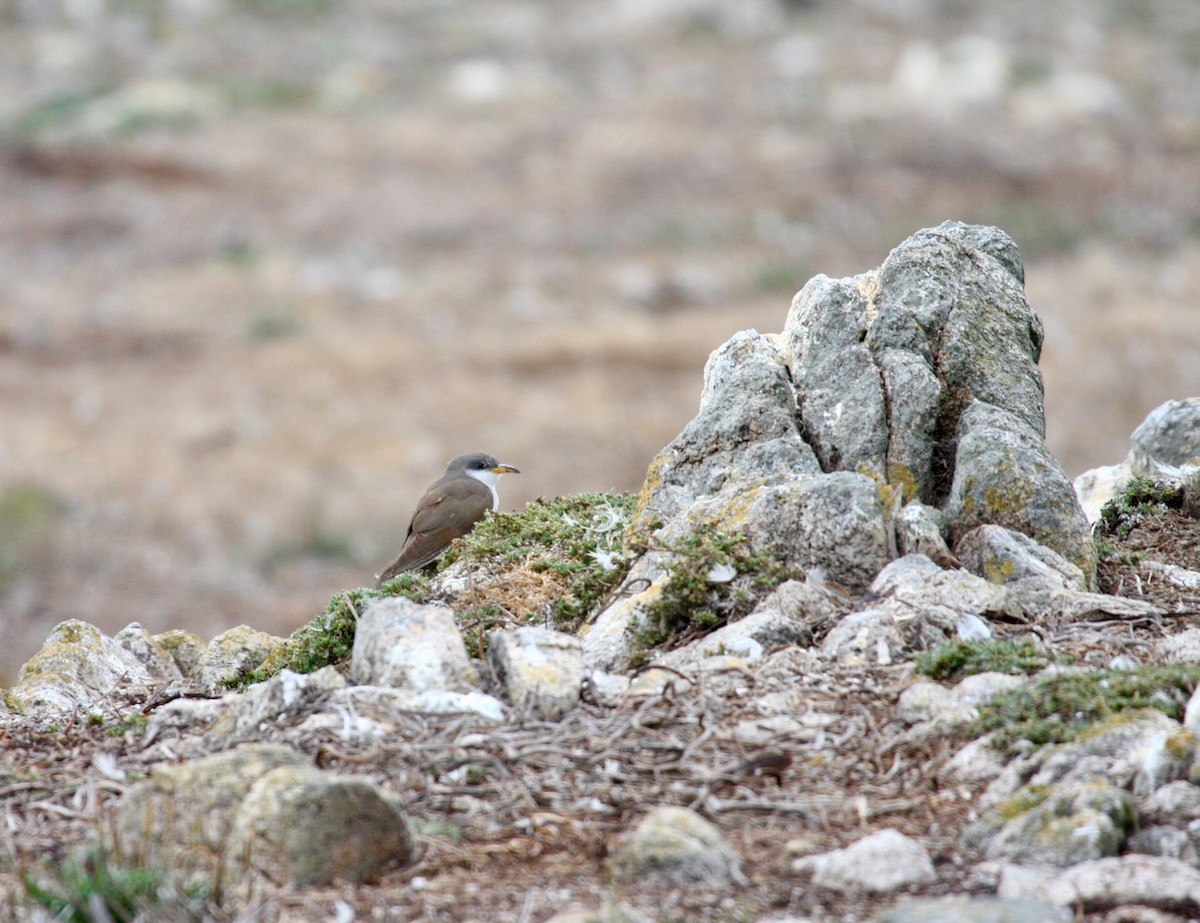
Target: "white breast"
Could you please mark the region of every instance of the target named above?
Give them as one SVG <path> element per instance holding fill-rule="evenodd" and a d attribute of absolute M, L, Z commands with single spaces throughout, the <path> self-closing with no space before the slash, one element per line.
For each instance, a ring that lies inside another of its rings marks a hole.
<path fill-rule="evenodd" d="M 498 510 L 499 502 L 497 487 L 498 480 L 500 475 L 490 470 L 481 470 L 467 469 L 466 474 L 475 479 L 485 484 L 489 489 L 492 495 L 493 500 L 492 509 L 494 511 Z"/>

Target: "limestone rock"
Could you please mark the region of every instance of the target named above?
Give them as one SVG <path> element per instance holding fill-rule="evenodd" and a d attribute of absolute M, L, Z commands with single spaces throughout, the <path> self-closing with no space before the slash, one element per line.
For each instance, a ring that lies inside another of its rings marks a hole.
<path fill-rule="evenodd" d="M 225 681 L 233 680 L 258 667 L 273 653 L 284 644 L 284 640 L 246 626 L 238 626 L 222 633 L 209 642 L 197 668 L 196 681 L 205 692 L 214 693 L 221 691 Z"/>
<path fill-rule="evenodd" d="M 545 923 L 651 923 L 650 919 L 638 913 L 623 902 L 614 901 L 605 907 L 593 910 L 575 910 L 563 911 L 546 920 Z"/>
<path fill-rule="evenodd" d="M 351 676 L 355 682 L 366 685 L 393 686 L 419 691 L 442 690 L 456 692 L 470 692 L 474 687 L 473 674 L 464 643 L 451 610 L 439 605 L 421 605 L 402 597 L 390 597 L 375 601 L 362 613 L 357 626 L 351 660 Z"/>
<path fill-rule="evenodd" d="M 908 502 L 898 513 L 893 521 L 896 532 L 897 550 L 900 555 L 923 555 L 943 567 L 958 567 L 958 561 L 951 553 L 947 545 L 948 527 L 944 514 L 938 509 L 916 501 Z"/>
<path fill-rule="evenodd" d="M 57 625 L 51 632 L 43 646 L 19 671 L 17 682 L 4 696 L 4 703 L 11 712 L 49 718 L 89 708 L 111 693 L 121 684 L 148 684 L 155 678 L 141 661 L 120 643 L 86 622 L 69 619 Z"/>
<path fill-rule="evenodd" d="M 1027 786 L 1013 798 L 1002 803 L 963 832 L 962 843 L 969 848 L 981 848 L 988 858 L 1063 866 L 1117 853 L 1134 823 L 1133 803 L 1127 792 L 1098 778 L 1087 782 L 1067 782 L 1049 786 Z"/>
<path fill-rule="evenodd" d="M 650 812 L 629 835 L 616 857 L 616 865 L 622 876 L 631 880 L 652 880 L 671 887 L 702 884 L 714 886 L 744 883 L 739 857 L 716 827 L 689 809 L 678 807 L 659 807 Z"/>
<path fill-rule="evenodd" d="M 135 861 L 153 858 L 158 864 L 196 869 L 211 875 L 215 868 L 236 869 L 237 858 L 224 855 L 243 801 L 256 780 L 279 767 L 308 767 L 308 760 L 289 747 L 271 744 L 251 744 L 205 758 L 174 764 L 157 764 L 148 778 L 130 787 L 118 802 L 115 819 L 118 847 L 125 858 Z"/>
<path fill-rule="evenodd" d="M 1045 447 L 1039 355 L 1043 328 L 1022 294 L 1023 272 L 1014 242 L 998 230 L 949 222 L 917 233 L 896 248 L 877 271 L 849 279 L 813 278 L 794 299 L 781 336 L 769 337 L 750 330 L 737 334 L 709 358 L 699 413 L 651 464 L 630 531 L 660 549 L 709 528 L 743 535 L 753 550 L 856 591 L 865 589 L 897 550 L 927 551 L 942 564 L 955 565 L 942 532 L 958 537 L 981 523 L 1000 522 L 1034 537 L 1078 564 L 1086 584 L 1095 579 L 1095 549 L 1073 489 Z M 624 593 L 595 622 L 584 641 L 585 662 L 593 669 L 615 670 L 628 661 L 625 632 L 638 608 L 653 599 L 672 552 L 659 550 L 652 568 L 634 567 Z M 893 612 L 858 616 L 831 645 L 835 656 L 883 663 L 896 654 L 889 636 Z M 854 651 L 867 622 L 884 633 Z M 968 628 L 987 631 L 977 619 Z M 952 632 L 954 618 L 941 613 Z"/>
<path fill-rule="evenodd" d="M 114 640 L 133 655 L 147 670 L 153 677 L 167 680 L 175 680 L 182 679 L 184 675 L 171 651 L 137 622 L 132 622 L 114 636 Z"/>
<path fill-rule="evenodd" d="M 1142 828 L 1129 837 L 1126 846 L 1126 852 L 1175 858 L 1186 862 L 1194 867 L 1197 863 L 1198 853 L 1188 833 L 1176 827 L 1161 825 L 1157 825 Z"/>
<path fill-rule="evenodd" d="M 1182 400 L 1170 400 L 1152 410 L 1131 435 L 1131 450 L 1121 464 L 1093 469 L 1080 474 L 1074 481 L 1074 486 L 1089 521 L 1096 522 L 1103 505 L 1122 491 L 1133 476 L 1161 477 L 1160 465 L 1182 466 L 1200 456 L 1200 396 Z"/>
<path fill-rule="evenodd" d="M 886 664 L 894 662 L 916 643 L 926 647 L 960 633 L 964 618 L 977 618 L 987 632 L 986 618 L 1007 615 L 1012 607 L 1006 591 L 964 571 L 945 571 L 923 555 L 908 555 L 891 563 L 878 574 L 869 589 L 875 600 L 870 607 L 852 613 L 840 619 L 825 637 L 821 647 L 824 654 L 842 663 Z"/>
<path fill-rule="evenodd" d="M 496 674 L 509 701 L 516 707 L 530 710 L 534 715 L 547 720 L 556 719 L 579 703 L 584 674 L 581 644 L 577 637 L 548 629 L 528 626 L 515 629 L 505 629 L 494 631 L 488 635 L 487 660 Z"/>
<path fill-rule="evenodd" d="M 904 690 L 897 703 L 896 717 L 909 724 L 928 721 L 938 721 L 949 724 L 966 723 L 978 715 L 978 707 L 1001 693 L 1028 684 L 1028 677 L 992 672 L 985 672 L 966 677 L 950 688 L 932 681 L 920 680 Z"/>
<path fill-rule="evenodd" d="M 945 510 L 953 535 L 961 535 L 984 523 L 1001 525 L 1030 536 L 1080 568 L 1090 588 L 1096 584 L 1097 556 L 1090 529 L 1071 484 L 1044 445 L 1041 431 L 1029 427 L 1018 415 L 978 400 L 967 405 L 958 423 L 954 476 Z"/>
<path fill-rule="evenodd" d="M 198 676 L 207 645 L 201 638 L 192 632 L 180 629 L 172 629 L 152 637 L 154 644 L 169 656 L 182 676 L 188 679 L 194 679 Z"/>
<path fill-rule="evenodd" d="M 1200 397 L 1191 397 L 1181 400 L 1169 400 L 1152 410 L 1131 434 L 1131 449 L 1125 463 L 1132 475 L 1154 476 L 1159 473 L 1157 465 L 1182 466 L 1200 456 Z"/>
<path fill-rule="evenodd" d="M 387 872 L 410 865 L 415 859 L 413 838 L 398 798 L 386 794 L 369 780 L 326 773 L 307 765 L 286 765 L 258 777 L 239 806 L 229 848 L 230 855 L 243 857 L 249 866 L 278 882 L 300 886 L 328 884 L 338 879 L 356 882 L 372 880 Z"/>
<path fill-rule="evenodd" d="M 1190 781 L 1176 780 L 1161 786 L 1143 798 L 1140 806 L 1143 817 L 1157 817 L 1165 821 L 1179 821 L 1186 822 L 1200 819 L 1200 787 Z"/>
<path fill-rule="evenodd" d="M 1041 900 L 1026 898 L 975 897 L 958 895 L 945 897 L 905 899 L 875 915 L 872 923 L 1069 923 L 1074 918 L 1070 911 Z"/>
<path fill-rule="evenodd" d="M 1131 854 L 1079 863 L 1064 871 L 1047 883 L 1042 892 L 1045 899 L 1057 905 L 1087 913 L 1125 904 L 1133 904 L 1180 912 L 1193 916 L 1200 912 L 1200 871 L 1179 859 Z"/>
<path fill-rule="evenodd" d="M 332 667 L 327 667 L 310 674 L 298 674 L 286 669 L 270 679 L 237 696 L 232 696 L 216 722 L 205 735 L 210 743 L 220 745 L 236 740 L 253 738 L 258 735 L 264 725 L 275 722 L 288 711 L 302 707 L 333 690 L 345 687 L 345 679 Z"/>
<path fill-rule="evenodd" d="M 842 892 L 882 893 L 935 880 L 936 876 L 932 861 L 924 848 L 914 840 L 895 830 L 885 829 L 859 840 L 845 848 L 814 856 L 803 857 L 793 862 L 793 870 L 812 874 L 814 886 Z"/>
<path fill-rule="evenodd" d="M 1200 663 L 1200 628 L 1190 628 L 1157 640 L 1151 645 L 1156 662 L 1177 663 Z M 1188 714 L 1193 717 L 1185 717 L 1185 723 L 1190 725 L 1200 722 L 1200 700 L 1194 707 L 1190 701 Z"/>

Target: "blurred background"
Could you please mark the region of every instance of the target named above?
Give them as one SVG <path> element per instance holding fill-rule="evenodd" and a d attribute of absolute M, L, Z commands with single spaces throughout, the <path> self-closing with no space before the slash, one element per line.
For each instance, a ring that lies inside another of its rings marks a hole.
<path fill-rule="evenodd" d="M 780 330 L 792 296 L 812 274 L 849 275 L 872 269 L 909 233 L 949 218 L 1000 225 L 1018 241 L 1026 263 L 1028 297 L 1044 319 L 1048 442 L 1070 475 L 1124 458 L 1131 429 L 1160 401 L 1200 393 L 1200 3 L 1190 0 L 412 0 L 0 0 L 0 631 L 0 685 L 6 685 L 56 622 L 78 616 L 112 632 L 130 621 L 210 635 L 236 623 L 286 633 L 322 610 L 331 593 L 368 582 L 397 550 L 415 500 L 455 453 L 482 448 L 523 469 L 501 485 L 504 509 L 542 495 L 639 486 L 650 458 L 695 414 L 706 355 L 738 329 Z"/>

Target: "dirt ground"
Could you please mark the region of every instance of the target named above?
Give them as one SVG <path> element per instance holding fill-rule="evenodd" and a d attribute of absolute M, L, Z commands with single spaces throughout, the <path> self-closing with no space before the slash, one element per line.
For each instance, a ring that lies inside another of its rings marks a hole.
<path fill-rule="evenodd" d="M 453 454 L 482 447 L 523 470 L 502 485 L 507 509 L 538 496 L 639 485 L 649 459 L 694 414 L 705 356 L 739 328 L 781 329 L 791 295 L 818 271 L 838 277 L 871 269 L 909 232 L 950 218 L 1001 225 L 1021 244 L 1030 299 L 1044 319 L 1048 441 L 1070 474 L 1124 457 L 1129 431 L 1159 402 L 1200 392 L 1200 8 L 1190 0 L 989 3 L 960 0 L 805 2 L 522 0 L 235 0 L 38 2 L 0 4 L 0 504 L 0 684 L 5 684 L 58 620 L 80 616 L 110 631 L 136 619 L 152 630 L 189 627 L 206 637 L 236 623 L 284 633 L 311 617 L 335 591 L 367 582 L 395 551 L 413 501 Z"/>

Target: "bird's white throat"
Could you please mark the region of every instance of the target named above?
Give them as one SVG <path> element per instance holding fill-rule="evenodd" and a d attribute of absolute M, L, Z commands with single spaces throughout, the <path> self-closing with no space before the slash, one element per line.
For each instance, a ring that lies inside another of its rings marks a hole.
<path fill-rule="evenodd" d="M 467 469 L 466 474 L 486 485 L 491 492 L 493 500 L 492 508 L 493 512 L 497 511 L 499 506 L 499 498 L 497 488 L 498 480 L 500 476 L 497 472 L 487 469 L 483 470 Z"/>

